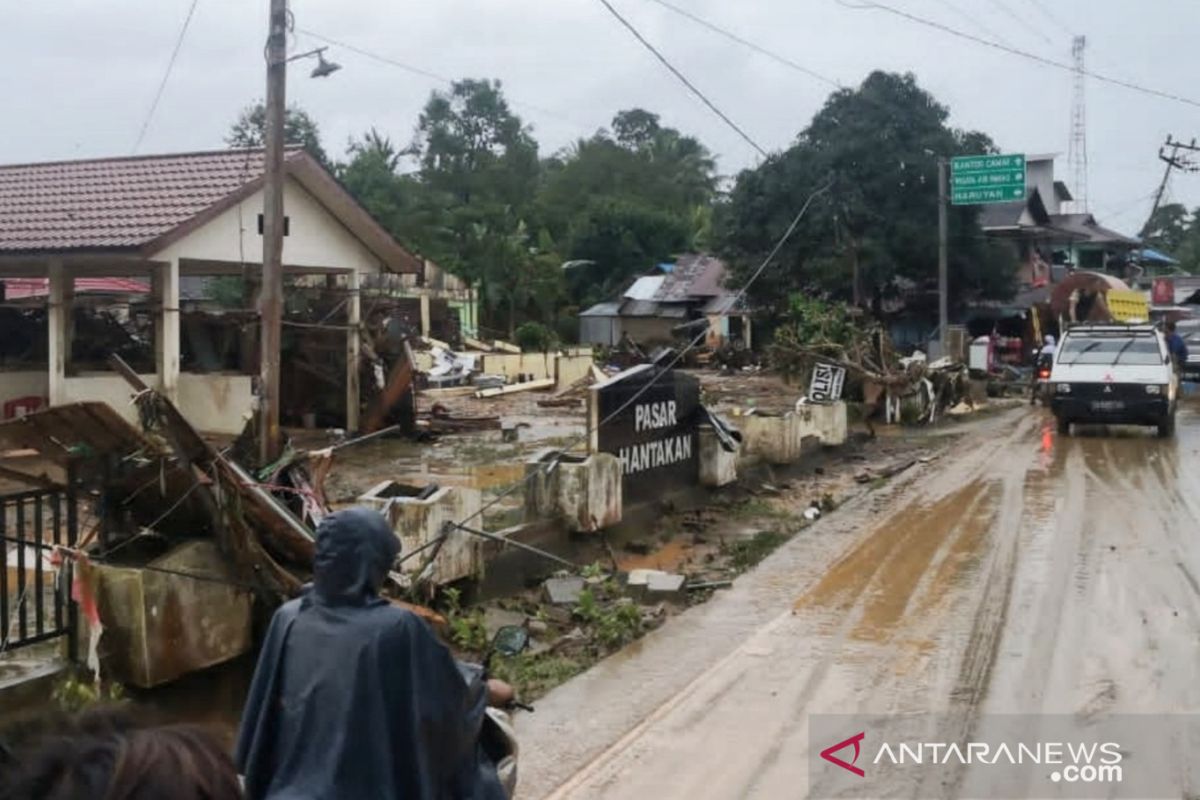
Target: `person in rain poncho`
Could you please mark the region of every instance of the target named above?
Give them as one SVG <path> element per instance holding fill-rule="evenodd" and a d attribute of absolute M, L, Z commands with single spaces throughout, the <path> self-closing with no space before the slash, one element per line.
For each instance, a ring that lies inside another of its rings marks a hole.
<path fill-rule="evenodd" d="M 360 800 L 433 800 L 443 798 L 503 798 L 494 769 L 480 758 L 478 740 L 489 692 L 482 680 L 467 681 L 451 654 L 421 618 L 382 599 L 378 592 L 399 551 L 399 541 L 382 515 L 366 508 L 351 508 L 327 516 L 318 527 L 313 583 L 304 595 L 283 605 L 275 614 L 266 635 L 244 711 L 235 757 L 250 800 Z"/>

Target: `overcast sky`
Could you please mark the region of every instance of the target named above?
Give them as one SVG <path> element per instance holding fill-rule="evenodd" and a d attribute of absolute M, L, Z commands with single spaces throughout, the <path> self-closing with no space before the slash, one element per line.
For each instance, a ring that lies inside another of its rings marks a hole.
<path fill-rule="evenodd" d="M 501 78 L 515 109 L 532 125 L 545 154 L 606 125 L 615 111 L 637 105 L 661 114 L 665 122 L 701 138 L 717 155 L 724 175 L 754 164 L 757 154 L 695 99 L 594 0 L 291 0 L 297 26 L 442 76 Z M 6 109 L 0 128 L 0 163 L 123 155 L 132 152 L 191 0 L 4 0 L 0 30 Z M 831 0 L 672 0 L 679 5 L 843 84 L 856 85 L 873 68 L 910 72 L 951 111 L 953 125 L 987 131 L 1006 152 L 1061 152 L 1058 175 L 1066 181 L 1072 75 L 937 32 L 878 10 L 853 9 Z M 1198 100 L 1200 2 L 1188 0 L 882 0 L 900 9 L 1060 61 L 1070 60 L 1070 32 L 1088 35 L 1088 69 Z M 264 95 L 263 56 L 268 0 L 200 0 L 178 59 L 139 152 L 146 153 L 218 148 L 240 108 Z M 730 116 L 768 150 L 785 148 L 831 91 L 828 85 L 739 46 L 648 0 L 611 1 Z M 1103 224 L 1134 234 L 1141 225 L 1162 172 L 1156 151 L 1168 133 L 1187 140 L 1200 135 L 1200 108 L 1087 81 L 1090 208 Z M 409 142 L 421 107 L 438 82 L 333 46 L 328 55 L 345 68 L 328 79 L 308 79 L 309 61 L 292 67 L 288 96 L 315 116 L 330 154 L 340 156 L 349 137 L 373 126 L 398 142 Z M 1200 175 L 1175 175 L 1168 197 L 1200 206 Z M 298 33 L 293 46 L 307 50 L 321 43 Z"/>

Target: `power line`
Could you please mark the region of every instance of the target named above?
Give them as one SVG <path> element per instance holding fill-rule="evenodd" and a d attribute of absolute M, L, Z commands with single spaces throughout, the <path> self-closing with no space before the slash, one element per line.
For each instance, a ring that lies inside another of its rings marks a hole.
<path fill-rule="evenodd" d="M 948 34 L 1010 54 L 1022 57 L 1044 65 L 1067 71 L 1076 71 L 1073 65 L 991 41 L 929 19 L 871 0 L 865 0 L 861 3 L 852 3 L 847 0 L 837 0 L 839 4 L 851 9 L 862 10 L 878 9 L 918 24 L 933 28 Z M 1085 75 L 1099 81 L 1144 94 L 1169 100 L 1200 108 L 1200 101 L 1190 98 L 1089 71 L 1083 71 Z"/>
<path fill-rule="evenodd" d="M 455 79 L 365 49 L 331 37 L 303 28 L 296 28 L 297 32 L 322 42 L 357 54 L 372 60 L 398 68 L 418 76 L 449 86 L 455 83 Z M 509 97 L 508 102 L 515 106 L 525 108 L 543 116 L 555 119 L 589 133 L 594 132 L 595 129 L 552 110 L 527 102 Z"/>
<path fill-rule="evenodd" d="M 1036 8 L 1048 19 L 1065 33 L 1072 36 L 1077 33 L 1065 24 L 1055 15 L 1051 12 L 1041 0 L 1026 0 Z"/>
<path fill-rule="evenodd" d="M 991 0 L 993 6 L 1001 10 L 1007 16 L 1032 33 L 1040 38 L 1052 47 L 1056 45 L 1049 37 L 1015 12 L 1001 0 Z"/>
<path fill-rule="evenodd" d="M 180 30 L 162 78 L 132 150 L 133 154 L 137 152 L 143 141 L 161 99 L 179 53 L 199 0 L 191 0 L 189 8 Z"/>
<path fill-rule="evenodd" d="M 752 138 L 710 100 L 659 51 L 624 17 L 614 8 L 608 0 L 598 0 L 603 6 L 645 47 L 694 94 L 715 114 L 742 138 L 754 148 L 764 158 L 768 157 L 768 152 Z"/>
<path fill-rule="evenodd" d="M 938 3 L 951 10 L 962 19 L 964 19 L 993 40 L 1012 46 L 1006 38 L 1001 36 L 995 31 L 982 23 L 977 16 L 969 14 L 949 0 L 937 0 Z"/>
<path fill-rule="evenodd" d="M 742 37 L 666 0 L 649 0 L 710 30 L 722 36 L 746 47 L 777 62 L 811 77 L 824 83 L 840 89 L 846 87 L 839 81 L 817 72 L 790 59 Z"/>
<path fill-rule="evenodd" d="M 646 392 L 658 382 L 660 378 L 676 365 L 707 336 L 707 331 L 701 331 L 661 370 L 648 382 L 605 418 L 598 421 L 594 427 L 589 425 L 584 431 L 569 442 L 558 452 L 565 455 L 583 442 L 589 440 L 592 433 L 607 424 L 632 405 Z M 737 307 L 746 293 L 771 263 L 791 237 L 806 214 L 813 200 L 831 188 L 831 182 L 816 189 L 808 195 L 799 211 L 765 258 L 735 295 L 730 307 Z M 540 470 L 531 471 L 522 479 L 510 485 L 477 511 L 453 525 L 460 528 L 482 515 L 516 490 L 529 483 L 536 477 L 547 474 L 557 466 L 557 462 L 553 462 Z"/>

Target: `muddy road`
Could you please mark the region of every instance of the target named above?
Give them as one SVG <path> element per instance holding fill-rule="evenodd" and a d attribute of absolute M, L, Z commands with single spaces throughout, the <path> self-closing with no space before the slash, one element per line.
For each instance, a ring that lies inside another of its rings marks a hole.
<path fill-rule="evenodd" d="M 1095 717 L 1116 713 L 1200 712 L 1200 412 L 1182 409 L 1176 438 L 1163 441 L 1137 430 L 1080 430 L 1075 437 L 1059 437 L 1048 414 L 1020 409 L 984 421 L 940 458 L 853 502 L 794 539 L 719 597 L 692 610 L 544 698 L 534 715 L 521 717 L 523 798 L 720 798 L 829 796 L 820 774 L 809 775 L 809 716 L 816 714 L 901 714 L 939 712 L 931 738 L 958 739 L 991 714 L 1066 714 Z M 970 774 L 928 785 L 873 786 L 873 796 L 953 797 L 969 793 Z"/>

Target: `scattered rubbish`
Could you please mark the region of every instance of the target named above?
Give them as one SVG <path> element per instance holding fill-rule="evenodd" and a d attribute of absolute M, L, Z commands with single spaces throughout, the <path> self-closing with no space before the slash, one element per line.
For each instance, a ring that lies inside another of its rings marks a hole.
<path fill-rule="evenodd" d="M 694 583 L 689 583 L 684 588 L 689 591 L 698 591 L 714 589 L 719 589 L 732 587 L 734 581 L 730 580 L 719 580 L 715 581 L 706 581 Z"/>
<path fill-rule="evenodd" d="M 480 390 L 475 393 L 475 398 L 488 398 L 512 394 L 520 392 L 547 389 L 552 388 L 556 383 L 555 378 L 545 378 L 512 384 L 505 386 Z"/>
<path fill-rule="evenodd" d="M 630 571 L 627 580 L 627 589 L 633 598 L 649 602 L 678 600 L 682 598 L 686 579 L 684 575 L 651 569 L 637 569 Z"/>
<path fill-rule="evenodd" d="M 808 507 L 803 513 L 804 520 L 815 521 L 819 519 L 822 513 L 821 508 L 815 504 Z"/>
<path fill-rule="evenodd" d="M 567 577 L 553 577 L 546 580 L 543 585 L 543 589 L 546 602 L 552 605 L 560 606 L 575 605 L 579 603 L 580 597 L 585 585 L 583 577 L 569 576 Z"/>

